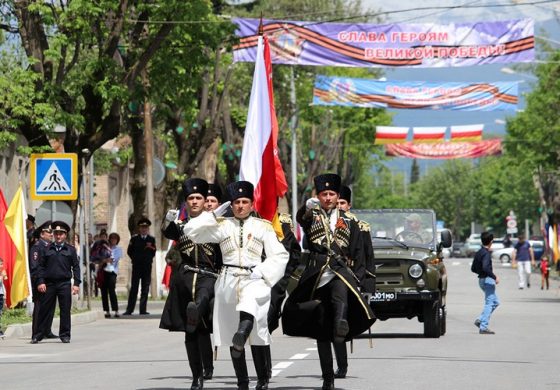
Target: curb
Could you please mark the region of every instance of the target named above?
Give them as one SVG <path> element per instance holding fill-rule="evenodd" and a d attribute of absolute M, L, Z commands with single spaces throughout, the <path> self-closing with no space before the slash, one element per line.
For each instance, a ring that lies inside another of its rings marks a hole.
<path fill-rule="evenodd" d="M 4 338 L 31 338 L 32 334 L 32 324 L 30 321 L 29 323 L 19 324 L 13 324 L 9 325 L 4 333 Z M 72 325 L 84 324 L 93 322 L 99 319 L 104 318 L 104 312 L 98 309 L 94 309 L 89 311 L 75 314 L 71 315 Z M 57 330 L 59 326 L 59 317 L 53 319 L 52 328 Z"/>

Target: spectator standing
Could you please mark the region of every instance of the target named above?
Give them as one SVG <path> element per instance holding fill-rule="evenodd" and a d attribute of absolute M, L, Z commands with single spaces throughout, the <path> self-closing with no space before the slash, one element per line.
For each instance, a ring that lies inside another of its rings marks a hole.
<path fill-rule="evenodd" d="M 28 242 L 28 247 L 31 247 L 34 243 L 35 222 L 35 218 L 32 215 L 28 214 L 27 216 L 26 223 L 26 227 L 27 231 L 26 235 Z"/>
<path fill-rule="evenodd" d="M 66 242 L 67 235 L 70 229 L 68 225 L 61 221 L 54 221 L 52 225 L 55 240 L 44 249 L 38 266 L 37 289 L 42 295 L 38 326 L 36 332 L 32 337 L 31 344 L 36 344 L 43 339 L 54 314 L 57 298 L 59 303 L 60 313 L 60 320 L 59 337 L 63 343 L 69 343 L 71 338 L 71 314 L 72 294 L 78 294 L 81 281 L 80 276 L 79 262 L 75 248 Z M 71 285 L 72 277 L 74 281 Z"/>
<path fill-rule="evenodd" d="M 117 233 L 112 232 L 109 237 L 107 246 L 110 252 L 110 257 L 106 258 L 98 272 L 103 272 L 103 282 L 101 285 L 101 293 L 103 309 L 105 312 L 105 318 L 109 318 L 111 317 L 109 309 L 109 300 L 111 305 L 111 309 L 114 313 L 114 318 L 119 318 L 118 302 L 116 292 L 116 283 L 118 272 L 120 259 L 122 258 L 122 250 L 118 245 L 120 241 L 120 237 Z"/>
<path fill-rule="evenodd" d="M 530 289 L 530 283 L 531 267 L 534 267 L 536 263 L 535 262 L 534 253 L 530 243 L 526 240 L 524 235 L 520 235 L 518 243 L 515 245 L 514 250 L 512 256 L 512 265 L 513 267 L 517 266 L 518 273 L 519 289 L 523 289 L 525 286 Z"/>
<path fill-rule="evenodd" d="M 478 274 L 479 281 L 479 285 L 485 296 L 484 307 L 482 312 L 479 318 L 475 320 L 474 324 L 479 328 L 479 334 L 494 334 L 496 333 L 488 328 L 490 318 L 493 312 L 500 304 L 496 291 L 496 286 L 499 282 L 499 278 L 493 273 L 491 254 L 490 250 L 493 240 L 493 234 L 489 232 L 483 232 L 481 235 L 482 248 L 476 253 L 471 266 L 471 271 Z"/>
<path fill-rule="evenodd" d="M 543 290 L 545 285 L 547 290 L 549 289 L 549 281 L 550 267 L 549 258 L 546 254 L 541 257 L 540 263 L 541 277 L 541 290 Z"/>
<path fill-rule="evenodd" d="M 152 263 L 156 253 L 156 247 L 155 238 L 149 234 L 149 228 L 151 221 L 147 218 L 143 217 L 138 222 L 139 233 L 131 237 L 127 251 L 128 256 L 131 258 L 132 266 L 132 275 L 131 286 L 129 294 L 127 308 L 123 315 L 131 315 L 134 311 L 136 303 L 139 285 L 141 289 L 140 306 L 139 311 L 141 315 L 148 315 L 147 306 L 148 295 L 151 279 Z"/>

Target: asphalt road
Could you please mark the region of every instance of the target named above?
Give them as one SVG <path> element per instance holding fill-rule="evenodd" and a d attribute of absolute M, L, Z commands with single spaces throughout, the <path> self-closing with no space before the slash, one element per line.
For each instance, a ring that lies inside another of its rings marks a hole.
<path fill-rule="evenodd" d="M 398 319 L 374 323 L 373 349 L 365 339 L 354 340 L 354 351 L 350 356 L 348 377 L 334 382 L 337 389 L 533 389 L 560 389 L 560 375 L 558 367 L 558 325 L 560 321 L 560 289 L 558 280 L 552 281 L 551 290 L 540 291 L 540 275 L 533 274 L 531 289 L 517 290 L 515 270 L 495 264 L 496 273 L 502 278 L 497 290 L 502 303 L 494 315 L 490 325 L 497 335 L 479 335 L 473 323 L 482 308 L 483 293 L 479 290 L 475 274 L 470 273 L 470 259 L 446 259 L 449 280 L 447 334 L 439 339 L 422 338 L 422 325 L 415 320 Z M 2 389 L 183 389 L 190 387 L 191 380 L 181 333 L 169 333 L 158 328 L 161 305 L 150 303 L 149 308 L 153 315 L 100 320 L 74 326 L 71 344 L 63 344 L 58 340 L 48 340 L 32 346 L 27 337 L 12 337 L 0 341 L 0 383 Z M 303 390 L 320 388 L 322 383 L 314 340 L 283 336 L 278 330 L 273 336 L 273 378 L 269 388 Z M 236 381 L 227 348 L 221 348 L 215 365 L 214 378 L 204 383 L 206 389 L 236 389 Z M 249 359 L 249 371 L 253 378 L 250 386 L 255 387 L 253 364 Z"/>

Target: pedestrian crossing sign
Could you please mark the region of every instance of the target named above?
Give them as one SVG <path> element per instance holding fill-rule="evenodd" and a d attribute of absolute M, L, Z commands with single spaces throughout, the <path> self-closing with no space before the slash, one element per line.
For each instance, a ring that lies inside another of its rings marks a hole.
<path fill-rule="evenodd" d="M 78 188 L 78 159 L 76 153 L 48 153 L 46 154 L 31 154 L 30 167 L 30 177 L 31 181 L 30 186 L 31 194 L 31 198 L 35 200 L 76 200 L 78 196 L 77 186 Z"/>

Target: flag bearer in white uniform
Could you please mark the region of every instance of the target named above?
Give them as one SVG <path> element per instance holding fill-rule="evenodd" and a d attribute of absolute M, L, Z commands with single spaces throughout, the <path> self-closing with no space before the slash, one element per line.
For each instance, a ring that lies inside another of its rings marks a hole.
<path fill-rule="evenodd" d="M 222 254 L 223 264 L 222 270 L 215 284 L 215 300 L 213 318 L 213 333 L 216 346 L 229 345 L 231 357 L 237 378 L 238 389 L 244 390 L 249 388 L 249 383 L 244 346 L 247 341 L 253 346 L 269 345 L 271 341 L 267 320 L 271 294 L 271 289 L 283 276 L 289 256 L 284 246 L 280 243 L 270 222 L 251 216 L 254 186 L 249 182 L 239 181 L 228 185 L 227 189 L 231 202 L 234 217 L 221 217 L 229 205 L 228 201 L 213 212 L 203 212 L 200 216 L 189 221 L 183 231 L 194 243 L 219 243 Z M 254 359 L 258 380 L 256 389 L 264 390 L 268 389 L 268 372 L 265 359 Z"/>

